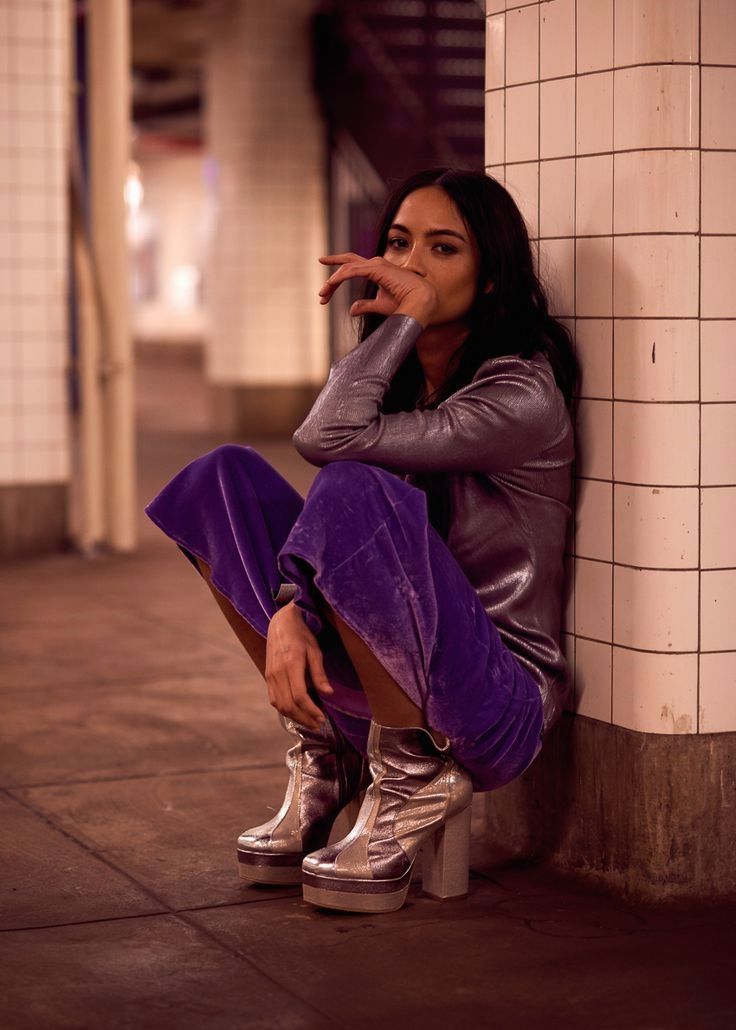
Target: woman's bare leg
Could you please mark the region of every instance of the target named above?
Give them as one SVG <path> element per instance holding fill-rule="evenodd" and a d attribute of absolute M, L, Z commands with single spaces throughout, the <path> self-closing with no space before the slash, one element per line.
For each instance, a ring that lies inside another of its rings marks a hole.
<path fill-rule="evenodd" d="M 381 725 L 397 727 L 421 727 L 429 729 L 421 709 L 416 706 L 380 663 L 365 643 L 332 608 L 324 604 L 320 610 L 337 630 L 355 668 L 366 696 L 374 720 Z M 447 740 L 439 731 L 429 730 L 435 742 L 442 747 Z"/>
<path fill-rule="evenodd" d="M 210 567 L 199 557 L 195 556 L 198 566 L 223 614 L 239 640 L 254 662 L 260 673 L 265 679 L 266 651 L 266 640 L 238 613 L 229 600 L 212 585 Z"/>
<path fill-rule="evenodd" d="M 375 657 L 363 640 L 355 633 L 333 609 L 324 603 L 319 608 L 330 623 L 335 627 L 354 666 L 366 696 L 374 720 L 381 725 L 407 727 L 428 727 L 422 711 L 411 700 Z M 266 641 L 237 611 L 228 599 L 211 584 L 211 569 L 203 560 L 195 556 L 198 565 L 217 603 L 237 637 L 256 665 L 261 674 L 265 679 Z M 443 745 L 446 738 L 438 731 L 430 731 L 437 744 Z"/>

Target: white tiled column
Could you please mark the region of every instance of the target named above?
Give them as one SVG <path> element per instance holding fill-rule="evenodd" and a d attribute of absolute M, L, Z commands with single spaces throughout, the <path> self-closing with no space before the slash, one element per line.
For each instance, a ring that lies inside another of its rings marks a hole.
<path fill-rule="evenodd" d="M 700 731 L 707 732 L 736 728 L 736 484 L 736 288 L 736 84 L 736 5 L 728 0 L 701 0 L 701 273 L 700 277 L 701 437 L 700 611 L 701 621 L 700 688 Z"/>
<path fill-rule="evenodd" d="M 207 144 L 218 165 L 220 210 L 207 289 L 211 315 L 211 332 L 208 347 L 208 375 L 212 382 L 260 387 L 286 387 L 323 382 L 328 370 L 328 326 L 325 308 L 318 304 L 317 292 L 326 275 L 316 259 L 327 247 L 325 159 L 324 129 L 311 86 L 310 16 L 314 7 L 310 0 L 274 0 L 267 4 L 226 3 L 214 23 L 207 59 Z"/>
<path fill-rule="evenodd" d="M 563 639 L 575 682 L 575 709 L 580 714 L 634 730 L 670 734 L 736 730 L 736 356 L 732 332 L 736 313 L 736 6 L 731 0 L 539 0 L 527 3 L 487 0 L 487 170 L 510 188 L 528 222 L 555 312 L 573 328 L 582 371 L 577 411 L 576 522 L 567 541 L 569 592 Z"/>
<path fill-rule="evenodd" d="M 67 0 L 0 0 L 0 490 L 20 491 L 68 483 L 70 463 L 67 388 L 67 225 L 65 154 L 67 142 L 69 79 L 68 54 L 69 10 Z M 63 492 L 44 495 L 57 506 L 65 503 Z M 65 512 L 51 514 L 63 524 Z"/>

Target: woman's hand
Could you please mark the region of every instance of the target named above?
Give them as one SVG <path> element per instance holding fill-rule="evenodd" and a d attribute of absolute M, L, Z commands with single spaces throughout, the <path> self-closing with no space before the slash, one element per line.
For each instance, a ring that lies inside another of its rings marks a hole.
<path fill-rule="evenodd" d="M 309 673 L 316 689 L 327 696 L 334 692 L 325 674 L 322 653 L 316 638 L 306 625 L 300 611 L 292 600 L 276 612 L 270 620 L 267 636 L 265 677 L 268 689 L 269 701 L 280 713 L 311 729 L 319 731 L 325 719 L 324 714 L 308 695 L 306 678 Z"/>
<path fill-rule="evenodd" d="M 438 302 L 437 291 L 425 278 L 417 273 L 401 267 L 379 256 L 368 258 L 350 252 L 341 254 L 321 256 L 320 263 L 340 266 L 325 282 L 319 292 L 321 304 L 328 303 L 335 291 L 343 281 L 364 276 L 379 286 L 376 298 L 355 301 L 350 308 L 351 316 L 373 313 L 388 315 L 393 313 L 410 314 L 425 326 L 429 323 Z"/>

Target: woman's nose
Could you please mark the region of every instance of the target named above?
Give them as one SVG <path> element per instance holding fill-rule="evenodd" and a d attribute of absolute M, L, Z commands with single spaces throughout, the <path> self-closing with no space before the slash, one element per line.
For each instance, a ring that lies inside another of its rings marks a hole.
<path fill-rule="evenodd" d="M 424 269 L 422 257 L 421 256 L 416 249 L 412 249 L 407 255 L 402 267 L 407 270 L 411 271 L 423 276 L 426 274 Z"/>

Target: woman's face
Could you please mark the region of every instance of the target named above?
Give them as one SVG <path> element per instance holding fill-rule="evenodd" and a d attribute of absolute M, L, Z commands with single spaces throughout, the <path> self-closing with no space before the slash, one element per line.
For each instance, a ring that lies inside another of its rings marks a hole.
<path fill-rule="evenodd" d="M 407 196 L 399 207 L 389 232 L 383 258 L 424 276 L 436 288 L 439 304 L 430 324 L 435 325 L 461 320 L 466 316 L 474 301 L 480 261 L 477 243 L 466 226 L 455 204 L 440 186 L 428 186 L 416 190 Z"/>

